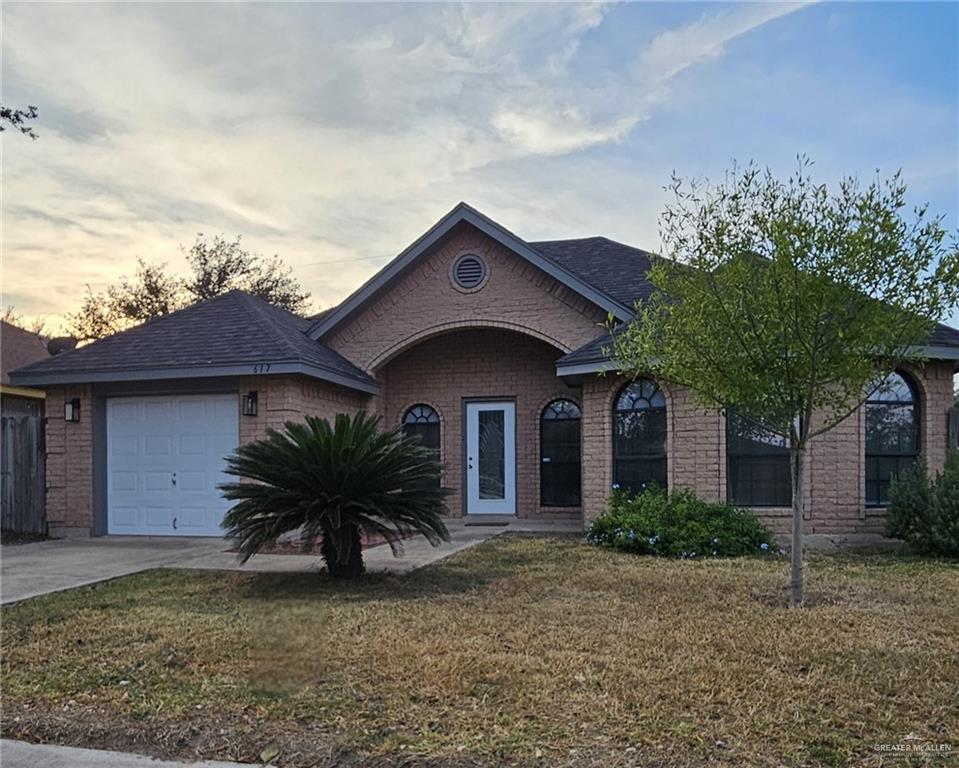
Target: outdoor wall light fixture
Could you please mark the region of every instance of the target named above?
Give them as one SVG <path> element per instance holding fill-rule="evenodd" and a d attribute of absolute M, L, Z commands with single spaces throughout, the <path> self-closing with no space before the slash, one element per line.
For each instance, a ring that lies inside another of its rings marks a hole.
<path fill-rule="evenodd" d="M 244 416 L 257 416 L 258 410 L 258 395 L 257 391 L 251 391 L 242 397 L 242 412 Z"/>
<path fill-rule="evenodd" d="M 64 420 L 67 422 L 80 422 L 80 398 L 73 398 L 64 402 Z"/>

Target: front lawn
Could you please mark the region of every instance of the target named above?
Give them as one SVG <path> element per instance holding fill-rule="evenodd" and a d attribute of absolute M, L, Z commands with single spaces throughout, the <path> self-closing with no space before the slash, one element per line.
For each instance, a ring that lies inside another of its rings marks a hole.
<path fill-rule="evenodd" d="M 569 539 L 500 538 L 407 576 L 377 576 L 352 586 L 315 576 L 155 571 L 3 608 L 3 733 L 7 737 L 193 757 L 254 760 L 265 750 L 286 766 L 408 765 L 677 766 L 881 765 L 873 744 L 900 742 L 908 734 L 959 747 L 959 571 L 954 564 L 878 556 L 816 557 L 810 563 L 809 608 L 786 609 L 787 562 L 765 559 L 668 561 L 606 551 Z"/>

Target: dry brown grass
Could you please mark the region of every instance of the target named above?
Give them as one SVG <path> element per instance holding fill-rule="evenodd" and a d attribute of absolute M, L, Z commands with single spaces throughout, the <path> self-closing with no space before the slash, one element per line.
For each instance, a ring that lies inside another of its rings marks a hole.
<path fill-rule="evenodd" d="M 4 735 L 178 755 L 252 760 L 269 744 L 280 748 L 279 764 L 293 766 L 358 764 L 675 766 L 882 765 L 872 744 L 899 741 L 908 733 L 959 746 L 959 570 L 954 565 L 884 557 L 819 557 L 810 564 L 809 606 L 799 611 L 785 608 L 786 563 L 771 560 L 663 561 L 601 551 L 580 542 L 560 539 L 499 539 L 407 577 L 374 577 L 356 585 L 331 584 L 320 577 L 156 571 L 3 609 Z"/>

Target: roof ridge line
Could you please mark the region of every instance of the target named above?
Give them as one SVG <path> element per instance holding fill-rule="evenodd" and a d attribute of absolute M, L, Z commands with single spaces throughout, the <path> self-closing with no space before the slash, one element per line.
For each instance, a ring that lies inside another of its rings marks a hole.
<path fill-rule="evenodd" d="M 261 303 L 273 307 L 275 305 L 270 304 L 265 300 L 244 291 L 240 291 L 247 305 L 254 313 L 254 314 L 268 323 L 274 331 L 279 331 L 281 328 L 276 318 L 267 313 Z M 298 355 L 298 351 L 292 343 L 281 333 L 275 333 L 290 354 Z M 301 333 L 309 339 L 309 337 L 298 328 L 294 328 L 295 331 Z M 283 309 L 279 307 L 275 307 L 277 309 Z M 311 339 L 312 343 L 317 343 Z"/>

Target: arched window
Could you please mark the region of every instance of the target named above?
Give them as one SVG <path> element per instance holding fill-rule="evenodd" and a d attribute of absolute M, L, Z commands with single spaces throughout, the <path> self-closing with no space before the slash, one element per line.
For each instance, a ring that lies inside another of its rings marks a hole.
<path fill-rule="evenodd" d="M 403 432 L 407 435 L 418 436 L 424 446 L 433 449 L 438 453 L 440 448 L 440 422 L 439 415 L 430 405 L 418 404 L 413 406 L 406 412 L 403 422 Z"/>
<path fill-rule="evenodd" d="M 869 395 L 865 405 L 866 427 L 865 452 L 865 489 L 867 506 L 885 506 L 888 502 L 888 492 L 891 479 L 900 472 L 913 465 L 919 454 L 920 437 L 919 432 L 918 397 L 913 384 L 902 374 L 895 372 L 887 376 Z"/>
<path fill-rule="evenodd" d="M 545 407 L 541 415 L 541 447 L 541 506 L 579 506 L 581 502 L 581 412 L 576 404 L 568 400 L 555 400 Z"/>
<path fill-rule="evenodd" d="M 613 447 L 613 482 L 628 491 L 639 492 L 653 482 L 663 488 L 667 488 L 667 471 L 666 438 L 667 429 L 665 396 L 656 383 L 647 379 L 638 379 L 623 388 L 615 401 Z"/>
<path fill-rule="evenodd" d="M 733 409 L 726 410 L 727 497 L 731 503 L 744 506 L 790 506 L 792 502 L 792 488 L 789 444 L 787 439 L 749 420 L 737 415 Z"/>

